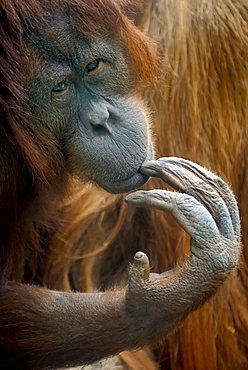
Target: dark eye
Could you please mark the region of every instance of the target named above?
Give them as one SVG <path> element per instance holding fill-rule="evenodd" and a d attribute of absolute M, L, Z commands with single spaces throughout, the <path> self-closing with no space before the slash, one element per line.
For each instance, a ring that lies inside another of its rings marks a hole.
<path fill-rule="evenodd" d="M 64 81 L 61 82 L 55 85 L 54 86 L 52 89 L 52 96 L 56 97 L 60 97 L 65 95 L 67 93 L 68 87 L 68 82 Z"/>
<path fill-rule="evenodd" d="M 99 74 L 105 69 L 106 65 L 105 61 L 100 58 L 97 58 L 86 65 L 85 70 L 85 71 L 87 75 L 94 76 Z"/>

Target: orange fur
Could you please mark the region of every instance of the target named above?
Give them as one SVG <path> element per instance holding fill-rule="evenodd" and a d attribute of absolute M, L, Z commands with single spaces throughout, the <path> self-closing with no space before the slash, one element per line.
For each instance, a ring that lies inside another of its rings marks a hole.
<path fill-rule="evenodd" d="M 168 79 L 146 95 L 154 112 L 154 129 L 157 142 L 157 156 L 174 155 L 188 158 L 214 170 L 230 183 L 239 201 L 242 223 L 244 250 L 243 263 L 212 299 L 183 322 L 178 330 L 167 337 L 161 346 L 157 358 L 162 369 L 185 370 L 242 370 L 248 368 L 248 278 L 247 273 L 248 213 L 247 200 L 248 178 L 248 154 L 247 150 L 248 136 L 248 8 L 247 0 L 157 0 L 146 2 L 144 13 L 140 20 L 140 27 L 157 41 L 164 60 L 162 71 Z M 87 291 L 118 284 L 125 280 L 127 268 L 136 250 L 142 250 L 148 253 L 154 271 L 163 271 L 180 262 L 189 251 L 189 239 L 168 216 L 151 210 L 129 209 L 122 201 L 122 196 L 111 196 L 92 187 L 87 187 L 69 199 L 65 205 L 67 218 L 59 232 L 54 236 L 45 269 L 44 278 L 47 285 L 66 290 L 72 288 Z M 162 187 L 161 181 L 151 180 L 145 188 Z M 130 365 L 130 369 L 138 369 L 137 365 Z M 131 360 L 136 354 L 129 353 Z"/>

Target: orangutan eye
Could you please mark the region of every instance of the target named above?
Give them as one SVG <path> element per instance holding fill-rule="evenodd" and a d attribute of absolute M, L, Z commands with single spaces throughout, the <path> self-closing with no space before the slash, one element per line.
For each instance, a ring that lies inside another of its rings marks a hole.
<path fill-rule="evenodd" d="M 86 75 L 93 76 L 100 74 L 105 68 L 106 66 L 106 64 L 104 60 L 100 58 L 97 58 L 86 65 L 85 70 Z"/>
<path fill-rule="evenodd" d="M 69 84 L 65 81 L 61 81 L 52 88 L 52 92 L 51 93 L 53 97 L 61 97 L 65 95 L 67 93 Z"/>

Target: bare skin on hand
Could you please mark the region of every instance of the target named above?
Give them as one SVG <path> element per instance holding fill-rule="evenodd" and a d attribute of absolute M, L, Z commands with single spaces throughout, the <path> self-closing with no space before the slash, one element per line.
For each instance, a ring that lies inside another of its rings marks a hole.
<path fill-rule="evenodd" d="M 236 266 L 240 253 L 240 230 L 238 209 L 232 192 L 221 179 L 194 163 L 178 158 L 161 158 L 154 162 L 153 139 L 150 131 L 149 114 L 141 95 L 142 88 L 157 78 L 158 60 L 153 43 L 134 26 L 125 13 L 130 3 L 123 0 L 121 7 L 113 0 L 48 1 L 34 0 L 19 1 L 2 0 L 0 4 L 1 23 L 0 32 L 2 58 L 0 64 L 3 81 L 0 103 L 1 125 L 0 144 L 0 247 L 0 367 L 4 369 L 27 370 L 53 369 L 90 363 L 126 350 L 139 348 L 166 334 L 212 295 Z M 136 253 L 130 271 L 127 285 L 109 291 L 89 293 L 64 292 L 46 289 L 42 275 L 51 247 L 50 241 L 60 224 L 64 226 L 60 206 L 70 189 L 69 185 L 73 180 L 91 182 L 110 193 L 125 193 L 137 189 L 147 181 L 149 176 L 159 176 L 177 191 L 162 190 L 138 191 L 127 196 L 127 202 L 140 207 L 153 207 L 170 213 L 191 237 L 191 255 L 180 268 L 161 274 L 150 274 L 149 258 L 141 251 Z"/>
<path fill-rule="evenodd" d="M 173 327 L 190 312 L 201 304 L 213 294 L 235 267 L 238 261 L 241 250 L 240 241 L 240 220 L 236 201 L 231 191 L 223 180 L 195 163 L 179 158 L 168 157 L 145 163 L 141 168 L 142 172 L 148 176 L 154 176 L 159 177 L 177 190 L 177 192 L 157 189 L 148 191 L 137 191 L 125 197 L 127 202 L 140 207 L 151 207 L 170 212 L 183 229 L 191 236 L 191 254 L 182 267 L 165 274 L 153 274 L 149 275 L 149 261 L 146 255 L 139 252 L 135 256 L 133 265 L 130 271 L 129 286 L 128 292 L 134 298 L 136 294 L 143 297 L 144 301 L 149 303 L 146 309 L 161 319 L 159 321 L 166 331 Z"/>
<path fill-rule="evenodd" d="M 8 317 L 8 325 L 2 325 L 2 335 L 12 335 L 12 330 L 16 331 L 16 322 L 19 330 L 15 337 L 18 342 L 12 340 L 11 352 L 15 353 L 15 347 L 18 343 L 18 356 L 22 356 L 25 366 L 29 362 L 38 369 L 47 368 L 52 363 L 54 367 L 63 366 L 68 363 L 72 366 L 82 363 L 90 363 L 121 351 L 140 347 L 158 338 L 177 326 L 188 314 L 201 305 L 213 294 L 237 265 L 241 249 L 240 244 L 240 227 L 238 209 L 234 196 L 224 181 L 202 167 L 184 159 L 168 157 L 146 163 L 140 170 L 147 176 L 153 175 L 163 179 L 176 188 L 179 192 L 156 189 L 148 191 L 137 191 L 125 197 L 128 203 L 141 207 L 153 207 L 171 213 L 175 219 L 191 236 L 191 255 L 181 267 L 162 274 L 150 274 L 149 258 L 142 252 L 137 252 L 130 268 L 127 288 L 108 292 L 87 294 L 55 292 L 16 283 L 13 291 L 11 283 L 2 288 L 6 301 L 6 312 L 2 301 L 2 320 Z M 9 312 L 9 301 L 16 308 Z M 28 329 L 32 332 L 32 336 L 26 335 Z M 66 333 L 66 342 L 62 333 Z M 39 311 L 35 310 L 38 303 Z M 23 368 L 21 362 L 18 368 Z M 53 340 L 53 347 L 49 345 Z M 19 316 L 15 317 L 18 310 Z M 3 347 L 7 344 L 0 343 Z M 62 328 L 59 322 L 63 322 Z"/>

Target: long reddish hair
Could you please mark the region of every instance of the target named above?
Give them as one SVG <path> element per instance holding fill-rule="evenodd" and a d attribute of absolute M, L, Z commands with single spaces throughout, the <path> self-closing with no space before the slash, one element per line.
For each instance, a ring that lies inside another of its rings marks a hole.
<path fill-rule="evenodd" d="M 48 16 L 65 8 L 72 20 L 72 24 L 84 38 L 93 38 L 104 31 L 116 34 L 126 51 L 136 81 L 137 91 L 142 84 L 150 84 L 156 77 L 158 70 L 158 63 L 153 43 L 133 25 L 124 14 L 116 2 L 108 0 L 55 0 L 51 1 L 45 0 L 3 0 L 0 5 L 1 19 L 0 35 L 1 41 L 1 50 L 0 77 L 2 85 L 0 96 L 0 131 L 1 156 L 0 195 L 0 228 L 5 231 L 0 235 L 1 251 L 1 260 L 0 265 L 1 279 L 29 280 L 36 272 L 41 244 L 43 249 L 47 242 L 46 235 L 56 228 L 63 218 L 57 212 L 58 204 L 65 195 L 70 193 L 71 182 L 64 165 L 63 156 L 53 135 L 36 122 L 29 109 L 29 100 L 27 94 L 29 85 L 42 66 L 42 64 L 35 51 L 31 49 L 27 40 L 34 30 L 41 29 Z M 47 24 L 46 31 L 51 37 L 56 35 L 52 27 Z"/>
<path fill-rule="evenodd" d="M 215 171 L 230 183 L 239 201 L 243 230 L 244 256 L 239 269 L 233 274 L 213 298 L 183 322 L 180 328 L 170 335 L 157 353 L 162 369 L 185 370 L 227 370 L 248 368 L 248 314 L 247 273 L 248 215 L 247 200 L 248 178 L 248 154 L 247 150 L 248 136 L 248 47 L 248 11 L 246 0 L 217 2 L 205 0 L 189 1 L 159 0 L 155 2 L 147 2 L 139 26 L 145 30 L 158 42 L 163 59 L 162 70 L 167 79 L 155 89 L 145 94 L 154 113 L 154 129 L 156 136 L 158 156 L 175 155 L 189 158 Z M 121 283 L 126 278 L 128 265 L 137 249 L 148 253 L 154 271 L 162 271 L 182 261 L 189 252 L 189 238 L 167 215 L 148 209 L 142 210 L 129 208 L 122 202 L 122 196 L 112 196 L 90 186 L 77 192 L 63 203 L 67 213 L 64 225 L 55 235 L 51 244 L 44 279 L 47 285 L 66 290 L 71 289 L 90 291 Z M 132 369 L 138 370 L 137 360 L 141 369 L 152 369 L 151 364 L 146 363 L 146 353 L 123 353 L 122 357 Z M 162 183 L 152 179 L 145 188 L 163 187 Z"/>

